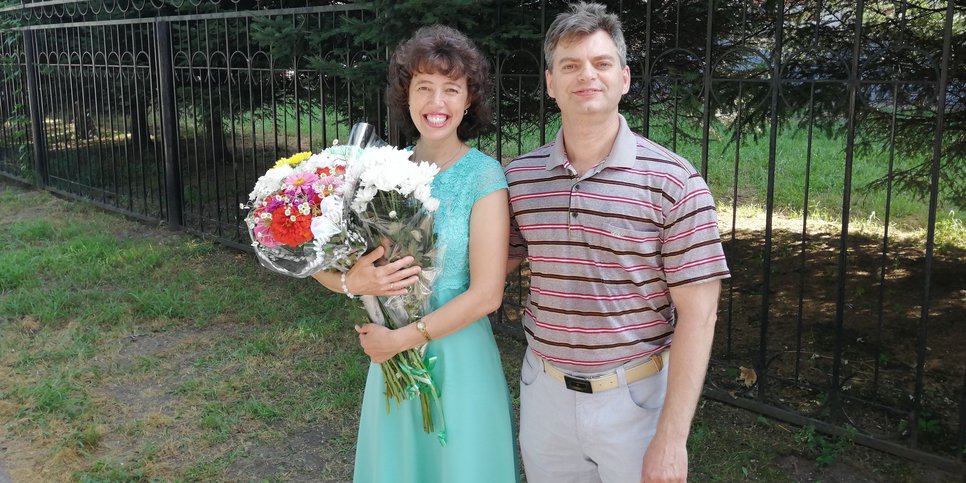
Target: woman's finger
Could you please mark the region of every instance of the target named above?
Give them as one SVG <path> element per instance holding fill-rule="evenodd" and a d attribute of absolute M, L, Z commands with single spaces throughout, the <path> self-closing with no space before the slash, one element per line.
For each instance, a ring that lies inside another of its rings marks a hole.
<path fill-rule="evenodd" d="M 374 262 L 383 256 L 385 252 L 385 248 L 381 246 L 378 246 L 370 252 L 361 256 L 358 260 L 360 262 L 364 262 L 368 264 L 374 264 Z"/>
<path fill-rule="evenodd" d="M 397 271 L 407 267 L 412 264 L 415 260 L 413 256 L 406 256 L 385 266 L 392 271 Z"/>
<path fill-rule="evenodd" d="M 404 280 L 408 280 L 416 276 L 421 272 L 421 268 L 417 266 L 418 267 L 411 267 L 400 270 L 394 273 L 386 278 L 392 282 L 394 282 L 396 287 L 410 285 L 411 283 L 400 285 Z"/>
<path fill-rule="evenodd" d="M 403 288 L 407 288 L 413 285 L 419 281 L 419 278 L 417 274 L 412 274 L 405 277 L 393 283 L 393 287 L 396 289 Z"/>

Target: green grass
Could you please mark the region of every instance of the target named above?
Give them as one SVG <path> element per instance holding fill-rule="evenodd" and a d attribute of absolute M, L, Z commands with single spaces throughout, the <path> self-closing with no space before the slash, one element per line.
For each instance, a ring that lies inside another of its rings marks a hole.
<path fill-rule="evenodd" d="M 249 481 L 316 472 L 330 482 L 349 479 L 360 402 L 369 365 L 351 326 L 364 316 L 346 297 L 330 294 L 313 281 L 284 278 L 261 268 L 251 255 L 231 251 L 186 235 L 156 230 L 89 207 L 0 182 L 0 247 L 0 367 L 0 442 L 9 449 L 0 456 L 14 476 L 44 474 L 57 481 Z M 715 402 L 702 404 L 690 443 L 694 481 L 788 481 L 788 470 L 775 462 L 788 453 L 814 462 L 822 451 L 796 442 L 796 431 Z M 502 335 L 498 338 L 512 395 L 518 401 L 516 380 L 523 345 Z M 844 462 L 861 449 L 847 446 L 837 457 Z M 915 465 L 907 464 L 902 471 L 917 476 Z"/>

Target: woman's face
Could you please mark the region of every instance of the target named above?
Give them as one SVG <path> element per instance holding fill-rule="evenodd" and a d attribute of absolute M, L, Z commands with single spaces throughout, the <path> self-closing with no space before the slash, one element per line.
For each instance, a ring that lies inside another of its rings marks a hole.
<path fill-rule="evenodd" d="M 464 111 L 470 106 L 466 76 L 454 79 L 441 74 L 416 73 L 411 80 L 409 88 L 409 109 L 412 120 L 420 134 L 420 139 L 440 141 L 457 136 L 457 129 L 463 119 Z"/>

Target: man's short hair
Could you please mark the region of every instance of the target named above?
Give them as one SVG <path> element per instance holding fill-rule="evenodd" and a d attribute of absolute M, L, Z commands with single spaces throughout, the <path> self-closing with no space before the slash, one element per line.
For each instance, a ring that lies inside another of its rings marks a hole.
<path fill-rule="evenodd" d="M 552 70 L 553 62 L 553 54 L 558 44 L 562 41 L 567 42 L 593 34 L 600 30 L 606 32 L 616 44 L 621 68 L 627 65 L 626 45 L 620 21 L 617 15 L 608 13 L 605 6 L 597 3 L 578 2 L 570 6 L 570 11 L 559 14 L 551 24 L 546 35 L 544 46 L 544 52 L 547 70 Z"/>

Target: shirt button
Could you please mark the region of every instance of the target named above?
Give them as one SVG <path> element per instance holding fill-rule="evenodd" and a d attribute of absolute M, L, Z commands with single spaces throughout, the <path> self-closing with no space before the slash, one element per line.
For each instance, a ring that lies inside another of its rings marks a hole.
<path fill-rule="evenodd" d="M 579 214 L 575 211 L 571 211 L 571 216 L 573 217 L 577 217 L 578 215 Z"/>
<path fill-rule="evenodd" d="M 576 191 L 579 190 L 579 184 L 575 184 L 573 189 Z"/>

